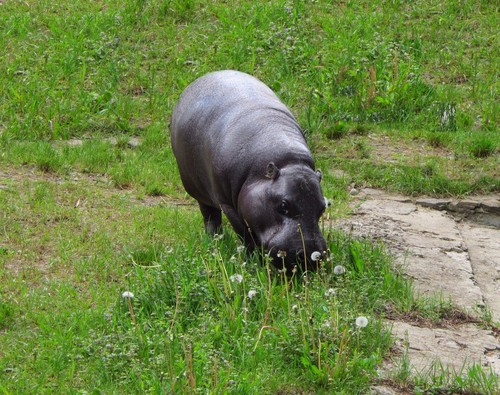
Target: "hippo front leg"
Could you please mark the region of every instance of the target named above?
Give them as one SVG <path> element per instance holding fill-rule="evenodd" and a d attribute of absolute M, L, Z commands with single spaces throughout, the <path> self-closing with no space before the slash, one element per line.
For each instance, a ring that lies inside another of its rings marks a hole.
<path fill-rule="evenodd" d="M 199 203 L 199 207 L 203 217 L 206 232 L 210 235 L 213 236 L 222 232 L 222 225 L 221 210 L 216 208 Z"/>

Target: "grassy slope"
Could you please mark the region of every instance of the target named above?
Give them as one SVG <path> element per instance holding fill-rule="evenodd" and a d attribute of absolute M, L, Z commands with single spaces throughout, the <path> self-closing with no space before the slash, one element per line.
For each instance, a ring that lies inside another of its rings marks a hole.
<path fill-rule="evenodd" d="M 72 168 L 110 174 L 118 185 L 150 185 L 150 192 L 173 193 L 171 155 L 165 137 L 170 111 L 183 88 L 196 77 L 214 69 L 235 68 L 254 74 L 272 87 L 294 111 L 315 147 L 321 147 L 327 154 L 321 164 L 323 168 L 343 168 L 355 181 L 400 190 L 407 193 L 456 194 L 498 190 L 499 109 L 498 60 L 497 8 L 494 3 L 466 1 L 401 3 L 386 1 L 331 4 L 327 2 L 276 1 L 265 5 L 252 2 L 121 1 L 106 3 L 37 1 L 33 4 L 6 2 L 2 7 L 2 91 L 0 127 L 3 163 L 35 163 L 41 168 L 60 172 Z M 405 139 L 418 139 L 423 145 L 444 147 L 448 161 L 434 160 L 432 175 L 415 153 L 399 164 L 406 166 L 414 181 L 404 186 L 393 166 L 369 160 L 372 141 L 366 137 L 367 131 L 374 135 L 385 133 Z M 99 145 L 100 160 L 85 161 L 86 151 L 53 149 L 47 142 L 60 139 L 117 137 L 138 135 L 151 143 L 139 159 L 122 152 L 107 152 L 105 147 Z M 349 131 L 365 131 L 365 136 L 330 141 L 329 137 L 350 136 Z M 446 166 L 463 170 L 450 175 Z M 431 174 L 437 181 L 425 183 Z"/>
<path fill-rule="evenodd" d="M 234 236 L 212 243 L 200 234 L 201 218 L 182 190 L 168 142 L 168 116 L 180 92 L 191 80 L 213 69 L 236 68 L 254 74 L 269 84 L 292 109 L 307 133 L 320 167 L 325 171 L 324 193 L 334 201 L 330 216 L 345 215 L 346 187 L 352 182 L 374 185 L 413 194 L 459 194 L 499 190 L 498 155 L 499 142 L 497 9 L 494 2 L 452 1 L 393 2 L 389 1 L 328 2 L 278 1 L 264 4 L 243 1 L 207 2 L 174 0 L 159 2 L 135 1 L 89 2 L 70 1 L 3 2 L 0 8 L 0 210 L 0 392 L 13 393 L 80 391 L 125 392 L 187 392 L 195 388 L 240 393 L 287 391 L 363 392 L 390 343 L 376 318 L 388 302 L 401 311 L 416 308 L 407 284 L 393 271 L 381 249 L 329 231 L 334 262 L 346 266 L 348 275 L 338 278 L 329 271 L 313 277 L 310 282 L 286 285 L 276 273 L 272 277 L 254 260 L 237 254 Z M 362 331 L 353 322 L 359 315 L 368 315 L 371 324 Z M 119 297 L 124 289 L 137 294 L 131 306 Z M 141 146 L 132 150 L 126 143 L 131 135 L 141 137 Z M 59 140 L 84 139 L 82 146 L 71 146 Z M 235 272 L 243 275 L 242 284 L 229 280 Z M 335 176 L 336 168 L 344 169 L 346 177 Z M 251 289 L 258 291 L 256 299 L 247 297 Z"/>

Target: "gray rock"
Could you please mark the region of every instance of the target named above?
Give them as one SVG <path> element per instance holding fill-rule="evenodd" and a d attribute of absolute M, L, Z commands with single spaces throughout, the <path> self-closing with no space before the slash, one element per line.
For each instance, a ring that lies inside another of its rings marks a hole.
<path fill-rule="evenodd" d="M 500 374 L 500 364 L 493 363 L 496 356 L 500 362 L 500 344 L 490 330 L 481 329 L 472 324 L 465 324 L 452 329 L 436 329 L 417 327 L 404 322 L 390 322 L 393 334 L 399 341 L 399 345 L 404 344 L 408 347 L 399 351 L 407 352 L 412 369 L 417 373 L 424 374 L 430 371 L 437 362 L 447 369 L 459 373 L 464 372 L 467 367 L 473 364 L 479 364 L 486 367 L 491 367 L 495 373 Z"/>
<path fill-rule="evenodd" d="M 450 204 L 449 206 L 449 210 L 461 213 L 467 213 L 474 212 L 476 208 L 480 208 L 480 203 L 476 201 L 468 200 L 458 200 L 460 201 L 455 201 Z"/>
<path fill-rule="evenodd" d="M 128 146 L 131 148 L 137 148 L 140 144 L 141 143 L 138 137 L 132 137 L 128 142 Z"/>
<path fill-rule="evenodd" d="M 385 386 L 372 386 L 370 389 L 370 395 L 397 395 L 398 393 L 393 389 L 389 387 Z"/>
<path fill-rule="evenodd" d="M 416 204 L 423 207 L 426 207 L 438 210 L 446 210 L 451 202 L 451 199 L 445 199 L 425 198 L 421 198 L 416 200 Z"/>
<path fill-rule="evenodd" d="M 499 200 L 495 197 L 476 197 L 467 200 L 453 201 L 446 199 L 418 199 L 415 204 L 401 196 L 370 189 L 362 189 L 357 197 L 353 197 L 353 215 L 348 219 L 336 224 L 357 236 L 383 241 L 394 256 L 395 260 L 414 281 L 416 291 L 422 295 L 437 295 L 446 300 L 450 299 L 455 305 L 466 309 L 472 314 L 478 311 L 478 307 L 486 308 L 490 312 L 494 322 L 500 323 L 500 225 L 500 217 L 497 213 Z M 391 322 L 392 329 L 403 351 L 408 353 L 412 370 L 425 374 L 439 361 L 444 369 L 453 370 L 457 373 L 466 374 L 466 368 L 473 363 L 479 363 L 500 375 L 500 344 L 492 332 L 474 324 L 469 323 L 456 326 L 450 329 L 417 327 L 405 322 Z M 394 389 L 382 385 L 371 388 L 373 394 L 390 394 Z M 487 226 L 476 220 L 488 216 Z M 456 210 L 455 217 L 450 215 L 451 210 Z"/>

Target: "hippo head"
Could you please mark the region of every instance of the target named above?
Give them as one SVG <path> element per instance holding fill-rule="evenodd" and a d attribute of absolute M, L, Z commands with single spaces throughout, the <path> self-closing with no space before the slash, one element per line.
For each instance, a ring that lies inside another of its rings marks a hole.
<path fill-rule="evenodd" d="M 289 273 L 298 264 L 302 270 L 312 270 L 316 269 L 319 257 L 323 256 L 327 248 L 325 240 L 321 233 L 318 222 L 326 207 L 326 202 L 320 187 L 321 173 L 303 164 L 286 166 L 280 169 L 272 162 L 267 165 L 264 177 L 244 188 L 240 194 L 238 204 L 240 214 L 250 231 L 256 245 L 262 248 L 272 259 L 272 263 L 279 269 L 286 268 Z"/>

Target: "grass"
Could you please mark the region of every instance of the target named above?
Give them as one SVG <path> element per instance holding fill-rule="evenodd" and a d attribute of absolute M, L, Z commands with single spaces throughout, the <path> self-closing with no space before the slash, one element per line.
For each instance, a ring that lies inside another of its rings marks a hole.
<path fill-rule="evenodd" d="M 139 393 L 145 388 L 184 393 L 195 389 L 217 392 L 228 390 L 235 392 L 277 391 L 291 384 L 304 389 L 304 381 L 318 390 L 350 388 L 357 391 L 365 387 L 390 343 L 389 335 L 373 312 L 384 300 L 383 294 L 392 295 L 391 299 L 411 298 L 411 291 L 400 275 L 389 270 L 389 262 L 382 248 L 347 238 L 341 234 L 329 233 L 333 262 L 346 265 L 346 275 L 334 276 L 332 267 L 307 279 L 288 279 L 238 249 L 238 243 L 233 233 L 213 241 L 201 234 L 201 216 L 190 206 L 165 206 L 160 199 L 147 205 L 127 191 L 116 190 L 107 180 L 28 180 L 9 182 L 1 202 L 8 220 L 3 231 L 8 238 L 2 254 L 2 356 L 0 370 L 3 392 L 59 392 L 66 388 Z M 355 328 L 357 315 L 366 315 L 370 322 L 366 328 Z M 121 298 L 122 291 L 133 291 L 134 299 Z"/>
<path fill-rule="evenodd" d="M 182 90 L 197 77 L 215 69 L 234 68 L 254 74 L 272 87 L 300 120 L 323 176 L 324 193 L 333 203 L 327 214 L 331 219 L 347 215 L 349 185 L 370 185 L 413 195 L 459 196 L 500 191 L 497 150 L 500 145 L 499 120 L 497 4 L 485 1 L 411 2 L 376 1 L 314 2 L 280 0 L 264 3 L 245 1 L 114 0 L 107 2 L 60 1 L 8 2 L 0 2 L 0 263 L 0 393 L 94 392 L 99 393 L 195 393 L 364 393 L 377 376 L 377 368 L 390 349 L 389 334 L 381 323 L 387 305 L 400 314 L 410 311 L 433 318 L 441 309 L 424 307 L 412 295 L 411 286 L 392 265 L 382 246 L 355 239 L 324 226 L 333 258 L 324 271 L 304 279 L 287 279 L 239 251 L 232 232 L 213 242 L 201 234 L 201 216 L 182 188 L 169 143 L 168 126 L 171 110 Z M 474 379 L 440 381 L 438 372 L 427 382 L 406 380 L 414 389 L 496 392 L 491 378 L 468 372 Z M 355 323 L 357 316 L 368 316 L 368 327 L 358 328 Z M 347 268 L 344 276 L 333 275 L 335 264 Z M 134 299 L 121 298 L 123 291 L 133 292 Z M 140 145 L 127 143 L 136 136 Z"/>

